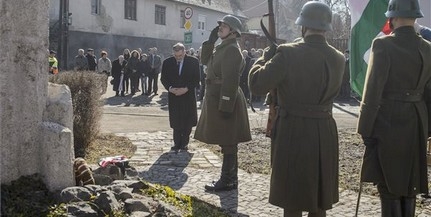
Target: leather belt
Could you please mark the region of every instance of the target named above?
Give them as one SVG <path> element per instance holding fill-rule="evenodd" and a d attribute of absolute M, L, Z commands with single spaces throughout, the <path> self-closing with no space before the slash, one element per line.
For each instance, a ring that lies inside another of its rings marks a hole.
<path fill-rule="evenodd" d="M 383 93 L 383 99 L 399 101 L 408 102 L 419 102 L 423 100 L 423 96 L 422 91 L 416 90 L 401 90 L 399 91 L 387 91 Z"/>
<path fill-rule="evenodd" d="M 287 108 L 279 107 L 278 110 L 278 115 L 281 117 L 285 117 L 288 115 L 310 118 L 328 118 L 332 117 L 332 104 L 326 105 L 317 105 L 301 104 L 297 104 L 295 105 L 289 104 Z"/>

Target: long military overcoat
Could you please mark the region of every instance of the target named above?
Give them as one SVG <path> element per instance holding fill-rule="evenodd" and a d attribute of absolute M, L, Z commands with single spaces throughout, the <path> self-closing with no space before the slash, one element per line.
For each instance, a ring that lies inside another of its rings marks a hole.
<path fill-rule="evenodd" d="M 358 133 L 365 137 L 377 138 L 377 145 L 366 148 L 362 169 L 362 180 L 368 182 L 385 183 L 391 193 L 406 196 L 428 192 L 427 179 L 426 150 L 426 140 L 429 131 L 430 105 L 425 102 L 430 101 L 431 57 L 431 49 L 430 44 L 416 34 L 413 27 L 402 27 L 397 29 L 390 35 L 374 40 L 365 82 L 365 86 L 358 125 Z"/>
<path fill-rule="evenodd" d="M 163 61 L 161 76 L 161 81 L 164 87 L 169 91 L 169 87 L 178 88 L 188 87 L 188 91 L 184 95 L 177 96 L 170 92 L 168 94 L 168 102 L 170 127 L 174 129 L 190 129 L 194 126 L 196 126 L 197 120 L 197 110 L 195 92 L 195 88 L 198 86 L 200 77 L 199 70 L 199 62 L 197 58 L 185 55 L 180 75 L 177 65 L 177 61 L 173 56 Z"/>
<path fill-rule="evenodd" d="M 343 54 L 328 44 L 322 35 L 311 35 L 300 41 L 293 43 L 280 45 L 274 57 L 265 63 L 263 57 L 259 59 L 251 69 L 249 77 L 249 86 L 253 94 L 264 95 L 271 89 L 276 88 L 278 96 L 278 117 L 273 129 L 274 137 L 272 141 L 272 169 L 269 202 L 274 205 L 293 211 L 304 211 L 315 212 L 319 209 L 328 210 L 339 200 L 338 187 L 338 137 L 336 123 L 332 116 L 332 104 L 340 89 L 342 83 L 345 61 Z"/>
<path fill-rule="evenodd" d="M 239 80 L 245 64 L 236 39 L 226 39 L 214 48 L 214 44 L 206 42 L 203 43 L 202 47 L 201 58 L 202 64 L 207 65 L 205 94 L 202 107 L 202 110 L 195 133 L 194 138 L 208 144 L 217 144 L 226 146 L 233 145 L 251 140 L 251 138 L 246 101 L 244 95 L 239 87 Z"/>

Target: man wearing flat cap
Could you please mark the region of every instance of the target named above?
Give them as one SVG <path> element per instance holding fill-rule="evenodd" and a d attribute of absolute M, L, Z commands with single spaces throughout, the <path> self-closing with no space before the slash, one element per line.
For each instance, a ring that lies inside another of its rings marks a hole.
<path fill-rule="evenodd" d="M 170 57 L 163 61 L 161 76 L 161 82 L 168 92 L 169 116 L 170 125 L 174 131 L 173 135 L 174 143 L 172 150 L 177 152 L 178 150 L 186 151 L 189 141 L 191 131 L 193 126 L 196 126 L 197 122 L 197 112 L 195 90 L 199 83 L 200 76 L 199 71 L 199 63 L 198 59 L 185 53 L 185 47 L 182 43 L 178 43 L 173 46 L 173 56 Z"/>
<path fill-rule="evenodd" d="M 96 56 L 94 54 L 94 50 L 92 48 L 88 48 L 87 51 L 86 57 L 88 62 L 88 69 L 91 71 L 96 71 L 97 63 Z"/>

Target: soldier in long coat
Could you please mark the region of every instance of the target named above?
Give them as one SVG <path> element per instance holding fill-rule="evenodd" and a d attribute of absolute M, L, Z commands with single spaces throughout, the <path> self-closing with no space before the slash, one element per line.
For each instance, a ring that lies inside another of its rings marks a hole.
<path fill-rule="evenodd" d="M 199 62 L 197 58 L 185 54 L 185 48 L 183 44 L 178 43 L 173 46 L 173 56 L 168 58 L 163 62 L 161 76 L 161 82 L 168 92 L 169 114 L 170 127 L 174 129 L 173 137 L 175 145 L 171 149 L 176 151 L 180 150 L 187 150 L 187 146 L 189 142 L 189 137 L 193 126 L 196 126 L 197 122 L 197 111 L 195 91 L 196 88 L 199 84 L 200 75 L 199 74 Z"/>
<path fill-rule="evenodd" d="M 217 144 L 221 146 L 223 157 L 223 164 L 220 179 L 205 186 L 205 189 L 211 191 L 220 191 L 236 189 L 238 180 L 237 173 L 238 168 L 237 157 L 238 143 L 251 140 L 250 130 L 246 102 L 244 95 L 239 87 L 239 80 L 245 63 L 243 58 L 236 38 L 240 36 L 241 23 L 239 19 L 231 15 L 226 15 L 222 20 L 218 21 L 219 25 L 212 30 L 209 40 L 204 42 L 202 46 L 201 58 L 202 64 L 207 65 L 206 86 L 201 115 L 196 129 L 194 138 L 200 141 L 210 144 Z M 220 36 L 222 43 L 214 47 L 214 45 Z"/>
<path fill-rule="evenodd" d="M 414 216 L 416 194 L 428 192 L 427 164 L 426 159 L 426 142 L 430 129 L 431 99 L 430 95 L 431 91 L 431 45 L 420 36 L 416 34 L 413 26 L 416 19 L 423 16 L 420 10 L 417 0 L 408 1 L 402 0 L 391 0 L 386 15 L 390 20 L 393 31 L 390 35 L 375 39 L 373 43 L 366 78 L 357 131 L 362 135 L 366 147 L 362 169 L 362 181 L 376 183 L 381 199 L 382 216 L 400 216 L 407 217 Z"/>
<path fill-rule="evenodd" d="M 336 124 L 332 114 L 332 108 L 333 102 L 339 91 L 342 83 L 345 61 L 343 54 L 328 44 L 324 36 L 325 32 L 331 29 L 331 22 L 332 12 L 326 4 L 321 2 L 311 1 L 304 5 L 295 24 L 302 25 L 303 39 L 293 43 L 285 44 L 267 49 L 263 57 L 259 58 L 250 71 L 249 78 L 250 89 L 253 94 L 264 95 L 270 90 L 276 88 L 278 99 L 278 113 L 273 130 L 272 145 L 272 169 L 269 202 L 284 209 L 284 217 L 302 217 L 302 211 L 309 211 L 308 217 L 326 216 L 326 210 L 339 200 L 338 187 L 338 137 Z"/>

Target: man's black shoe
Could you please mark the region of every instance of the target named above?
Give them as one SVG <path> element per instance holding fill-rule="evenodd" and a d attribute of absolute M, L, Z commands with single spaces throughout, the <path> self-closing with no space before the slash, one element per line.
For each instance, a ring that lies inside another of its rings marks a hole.
<path fill-rule="evenodd" d="M 232 190 L 237 189 L 238 186 L 237 183 L 233 182 L 234 183 L 227 183 L 220 180 L 216 181 L 212 181 L 212 183 L 205 185 L 205 189 L 208 191 L 213 191 L 217 192 L 222 191 L 228 191 Z"/>
<path fill-rule="evenodd" d="M 180 149 L 180 147 L 176 145 L 175 144 L 172 148 L 171 146 L 171 151 L 176 151 L 177 153 Z"/>

